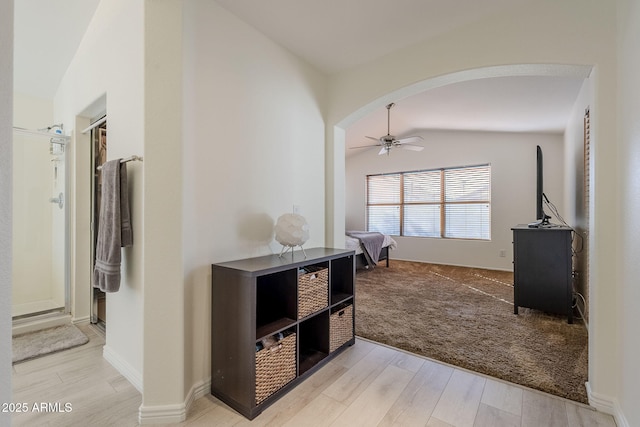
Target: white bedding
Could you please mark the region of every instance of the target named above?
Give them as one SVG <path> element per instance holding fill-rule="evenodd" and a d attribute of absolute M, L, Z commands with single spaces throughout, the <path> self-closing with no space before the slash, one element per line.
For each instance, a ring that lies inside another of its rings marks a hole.
<path fill-rule="evenodd" d="M 354 250 L 356 255 L 363 253 L 359 240 L 355 238 L 345 235 L 345 249 Z M 392 249 L 397 249 L 397 242 L 389 235 L 384 235 L 383 248 L 388 246 Z"/>

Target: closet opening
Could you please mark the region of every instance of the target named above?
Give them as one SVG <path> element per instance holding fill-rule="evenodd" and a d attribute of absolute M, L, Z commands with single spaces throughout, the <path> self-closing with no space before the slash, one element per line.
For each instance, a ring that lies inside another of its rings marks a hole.
<path fill-rule="evenodd" d="M 102 174 L 100 168 L 107 160 L 107 128 L 106 113 L 92 120 L 91 139 L 91 167 L 93 172 L 92 176 L 91 197 L 91 269 L 92 273 L 95 264 L 96 248 L 98 230 L 98 224 L 102 191 Z M 106 293 L 97 288 L 94 288 L 90 283 L 91 304 L 90 315 L 91 323 L 96 325 L 105 330 L 107 323 L 107 311 L 106 307 L 107 303 Z"/>

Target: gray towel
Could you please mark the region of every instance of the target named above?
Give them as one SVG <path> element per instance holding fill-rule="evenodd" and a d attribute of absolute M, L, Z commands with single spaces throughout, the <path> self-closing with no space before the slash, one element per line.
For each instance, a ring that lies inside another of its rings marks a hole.
<path fill-rule="evenodd" d="M 120 285 L 121 247 L 132 245 L 132 231 L 130 219 L 127 185 L 126 163 L 120 163 L 120 158 L 106 162 L 102 167 L 102 192 L 101 209 L 99 215 L 95 265 L 93 275 L 93 286 L 105 292 L 118 292 Z"/>
<path fill-rule="evenodd" d="M 130 215 L 130 211 L 128 193 L 127 166 L 127 163 L 120 163 L 120 200 L 121 222 L 121 247 L 128 247 L 133 245 L 133 234 Z"/>

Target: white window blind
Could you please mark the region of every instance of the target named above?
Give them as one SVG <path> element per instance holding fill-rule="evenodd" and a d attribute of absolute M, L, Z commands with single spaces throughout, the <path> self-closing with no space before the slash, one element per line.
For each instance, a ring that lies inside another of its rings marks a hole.
<path fill-rule="evenodd" d="M 391 175 L 378 175 L 372 176 L 367 181 L 367 196 L 368 200 L 367 219 L 367 230 L 393 235 L 400 235 L 400 212 L 401 192 L 400 190 L 401 174 L 393 174 Z"/>
<path fill-rule="evenodd" d="M 368 183 L 368 188 L 369 204 L 391 204 L 400 205 L 400 174 L 394 174 L 392 175 L 380 175 L 372 176 Z"/>
<path fill-rule="evenodd" d="M 490 239 L 490 172 L 489 165 L 469 167 L 444 170 L 445 192 L 445 215 L 446 221 L 444 237 L 476 239 Z"/>
<path fill-rule="evenodd" d="M 442 175 L 440 170 L 428 170 L 426 171 L 409 172 L 403 174 L 404 181 L 403 182 L 403 235 L 417 237 L 440 237 L 441 233 L 441 211 L 440 213 Z"/>
<path fill-rule="evenodd" d="M 491 173 L 490 165 L 405 172 L 391 174 L 367 176 L 367 230 L 380 232 L 386 234 L 417 237 L 429 237 L 475 239 L 490 239 L 491 187 L 490 177 Z"/>

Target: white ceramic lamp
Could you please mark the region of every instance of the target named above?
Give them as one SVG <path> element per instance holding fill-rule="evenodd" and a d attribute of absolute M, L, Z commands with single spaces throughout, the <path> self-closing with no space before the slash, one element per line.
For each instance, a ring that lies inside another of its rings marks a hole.
<path fill-rule="evenodd" d="M 301 247 L 309 239 L 309 227 L 304 217 L 298 214 L 288 213 L 280 216 L 277 220 L 275 227 L 275 238 L 283 247 L 280 255 L 281 257 L 286 250 L 292 249 L 296 246 L 300 246 L 304 254 L 304 248 Z"/>

